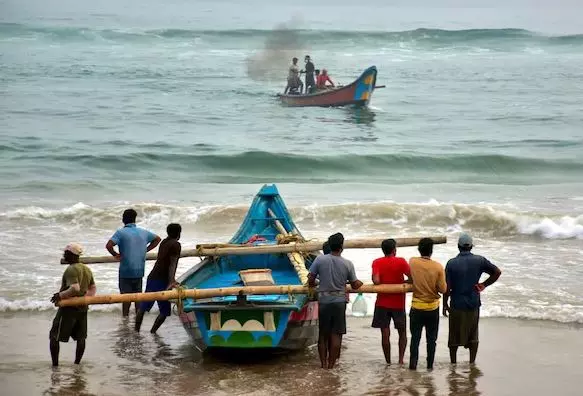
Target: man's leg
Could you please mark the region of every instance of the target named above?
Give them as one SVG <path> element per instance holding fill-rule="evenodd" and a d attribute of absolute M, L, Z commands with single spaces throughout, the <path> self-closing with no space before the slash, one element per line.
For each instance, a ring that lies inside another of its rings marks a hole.
<path fill-rule="evenodd" d="M 436 343 L 438 335 L 439 325 L 439 309 L 435 309 L 437 310 L 424 312 L 426 320 L 425 319 L 426 332 L 427 354 L 427 368 L 432 371 L 435 355 L 436 347 Z"/>
<path fill-rule="evenodd" d="M 320 333 L 318 343 L 318 348 L 319 356 L 321 363 L 321 368 L 327 369 L 328 367 L 328 351 L 329 337 L 321 332 L 320 330 Z"/>
<path fill-rule="evenodd" d="M 329 350 L 328 369 L 333 369 L 339 357 L 342 342 L 342 338 L 340 334 L 331 333 L 329 339 Z"/>
<path fill-rule="evenodd" d="M 52 362 L 52 364 L 54 367 L 58 366 L 59 356 L 59 352 L 60 348 L 58 339 L 55 339 L 51 338 L 50 341 L 50 351 Z"/>
<path fill-rule="evenodd" d="M 396 312 L 392 314 L 395 327 L 397 329 L 399 336 L 399 364 L 404 364 L 404 356 L 407 344 L 406 318 L 405 312 Z"/>
<path fill-rule="evenodd" d="M 449 348 L 450 360 L 451 364 L 456 364 L 457 362 L 457 354 L 458 346 L 450 346 Z"/>
<path fill-rule="evenodd" d="M 390 347 L 390 330 L 387 326 L 386 328 L 381 328 L 381 342 L 383 351 L 385 358 L 386 363 L 389 365 L 391 364 Z"/>
<path fill-rule="evenodd" d="M 140 331 L 143 320 L 145 313 L 146 312 L 140 309 L 137 313 L 136 315 L 135 324 L 135 331 L 138 332 Z"/>
<path fill-rule="evenodd" d="M 166 320 L 167 316 L 160 314 L 159 314 L 155 320 L 152 327 L 150 331 L 150 333 L 154 334 L 160 327 L 164 322 Z"/>
<path fill-rule="evenodd" d="M 410 330 L 411 334 L 410 355 L 409 369 L 413 370 L 417 369 L 418 358 L 419 352 L 419 347 L 423 325 L 420 315 L 421 312 L 416 310 L 412 308 L 410 312 Z"/>
<path fill-rule="evenodd" d="M 470 354 L 470 364 L 476 363 L 475 362 L 477 356 L 478 348 L 479 343 L 477 342 L 475 343 L 471 343 L 469 348 Z"/>
<path fill-rule="evenodd" d="M 75 360 L 74 363 L 76 364 L 80 364 L 80 362 L 83 356 L 85 349 L 86 344 L 85 339 L 81 339 L 77 341 L 76 350 Z"/>
<path fill-rule="evenodd" d="M 138 279 L 134 279 L 132 292 L 135 293 L 140 293 L 143 291 L 142 278 L 136 278 Z M 139 303 L 135 302 L 134 303 L 135 313 L 137 314 L 139 310 Z"/>
<path fill-rule="evenodd" d="M 128 287 L 128 279 L 120 277 L 119 276 L 118 283 L 120 294 L 125 294 L 129 292 Z M 129 311 L 131 304 L 131 303 L 124 302 L 123 304 L 122 302 L 122 316 L 124 317 L 128 317 L 129 315 Z"/>

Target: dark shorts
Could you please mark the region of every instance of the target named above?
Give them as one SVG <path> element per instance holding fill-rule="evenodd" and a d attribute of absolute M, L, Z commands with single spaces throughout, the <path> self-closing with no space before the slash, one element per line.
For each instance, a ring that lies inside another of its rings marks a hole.
<path fill-rule="evenodd" d="M 155 292 L 164 291 L 167 289 L 168 283 L 167 281 L 153 279 L 151 280 L 147 280 L 146 288 L 145 292 Z M 160 311 L 160 314 L 164 316 L 171 316 L 171 303 L 168 301 L 157 301 L 158 306 Z M 154 301 L 150 301 L 146 302 L 141 302 L 139 307 L 140 311 L 149 312 L 154 305 Z"/>
<path fill-rule="evenodd" d="M 449 315 L 449 334 L 448 345 L 449 347 L 460 346 L 467 348 L 471 345 L 479 342 L 478 336 L 479 314 L 480 309 L 470 310 L 459 310 L 451 309 Z"/>
<path fill-rule="evenodd" d="M 142 278 L 123 278 L 119 277 L 119 289 L 121 294 L 132 293 L 142 293 Z"/>
<path fill-rule="evenodd" d="M 394 328 L 398 330 L 405 331 L 406 329 L 406 314 L 404 310 L 399 310 L 375 306 L 374 314 L 372 324 L 372 328 L 380 328 L 382 329 L 390 327 L 391 318 L 394 323 Z"/>
<path fill-rule="evenodd" d="M 346 334 L 346 302 L 332 303 L 319 303 L 319 328 L 320 334 L 326 335 L 329 334 Z"/>
<path fill-rule="evenodd" d="M 79 311 L 77 308 L 69 307 L 59 308 L 53 322 L 49 335 L 50 339 L 62 342 L 68 342 L 69 338 L 73 338 L 75 341 L 87 339 L 87 310 Z"/>

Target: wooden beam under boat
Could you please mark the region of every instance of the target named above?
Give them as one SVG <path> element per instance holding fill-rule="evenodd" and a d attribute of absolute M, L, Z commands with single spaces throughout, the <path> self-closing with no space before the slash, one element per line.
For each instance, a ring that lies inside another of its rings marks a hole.
<path fill-rule="evenodd" d="M 180 257 L 208 257 L 236 255 L 278 254 L 309 252 L 321 251 L 324 241 L 312 241 L 275 245 L 262 245 L 256 246 L 234 245 L 225 246 L 218 244 L 211 244 L 197 245 L 197 249 L 188 249 L 182 250 Z M 369 238 L 367 239 L 361 239 L 345 240 L 343 249 L 380 248 L 382 241 L 387 238 Z M 85 264 L 106 263 L 112 263 L 117 262 L 120 260 L 112 256 L 81 256 L 80 261 Z M 398 247 L 417 246 L 421 238 L 419 237 L 408 237 L 404 238 L 394 238 Z M 443 244 L 447 243 L 447 236 L 430 236 L 435 244 Z M 146 260 L 157 260 L 157 253 L 151 252 L 146 255 Z M 62 259 L 61 264 L 66 264 Z"/>
<path fill-rule="evenodd" d="M 274 285 L 272 286 L 252 286 L 198 289 L 176 289 L 159 292 L 138 293 L 99 295 L 87 297 L 78 297 L 61 300 L 58 305 L 61 307 L 72 306 L 104 304 L 111 304 L 127 302 L 137 302 L 152 301 L 184 299 L 188 298 L 199 299 L 217 297 L 247 295 L 274 295 L 297 294 L 307 294 L 311 291 L 309 287 L 300 285 Z M 355 291 L 348 285 L 346 291 L 350 293 L 389 293 L 394 294 L 412 292 L 412 285 L 407 283 L 401 284 L 385 284 L 381 285 L 365 284 Z"/>

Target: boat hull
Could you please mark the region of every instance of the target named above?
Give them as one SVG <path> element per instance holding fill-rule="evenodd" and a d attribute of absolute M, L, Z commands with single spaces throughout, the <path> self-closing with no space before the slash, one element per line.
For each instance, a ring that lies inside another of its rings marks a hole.
<path fill-rule="evenodd" d="M 346 86 L 304 95 L 279 95 L 280 100 L 285 106 L 300 107 L 306 107 L 310 106 L 317 107 L 332 107 L 351 106 L 360 107 L 367 106 L 371 99 L 376 83 L 377 70 L 375 66 L 372 66 L 367 69 L 352 83 Z"/>
<path fill-rule="evenodd" d="M 197 349 L 201 351 L 214 348 L 224 348 L 243 349 L 264 348 L 290 350 L 300 350 L 317 343 L 319 322 L 318 317 L 318 303 L 314 301 L 306 303 L 301 311 L 280 311 L 280 322 L 272 329 L 255 329 L 246 330 L 242 328 L 236 330 L 232 328 L 208 330 L 212 326 L 205 311 L 193 311 L 180 313 L 179 317 L 184 329 Z M 240 317 L 256 317 L 273 311 L 257 310 L 241 310 Z M 210 312 L 214 314 L 220 311 Z"/>

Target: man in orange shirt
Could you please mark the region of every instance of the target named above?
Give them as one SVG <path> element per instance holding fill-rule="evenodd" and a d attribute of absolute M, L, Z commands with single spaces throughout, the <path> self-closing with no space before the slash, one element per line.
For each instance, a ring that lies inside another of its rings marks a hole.
<path fill-rule="evenodd" d="M 372 325 L 373 328 L 380 328 L 381 332 L 381 342 L 385 358 L 387 364 L 391 365 L 390 348 L 390 323 L 392 319 L 394 323 L 394 328 L 399 332 L 399 364 L 404 364 L 404 356 L 407 343 L 406 327 L 405 296 L 404 292 L 397 294 L 378 294 L 375 306 L 374 315 Z M 372 268 L 372 280 L 375 285 L 386 284 L 401 284 L 405 281 L 404 276 L 410 277 L 410 269 L 409 265 L 405 259 L 400 257 L 396 257 L 396 241 L 393 239 L 387 239 L 382 242 L 381 246 L 384 256 L 373 261 Z"/>
<path fill-rule="evenodd" d="M 419 241 L 418 248 L 421 257 L 415 257 L 410 259 L 411 276 L 413 281 L 413 295 L 410 313 L 410 326 L 411 336 L 409 369 L 417 370 L 419 347 L 422 331 L 425 326 L 427 345 L 427 367 L 429 371 L 433 368 L 439 325 L 439 319 L 440 293 L 444 294 L 447 290 L 444 267 L 439 263 L 431 259 L 434 242 L 429 238 L 424 238 Z"/>

